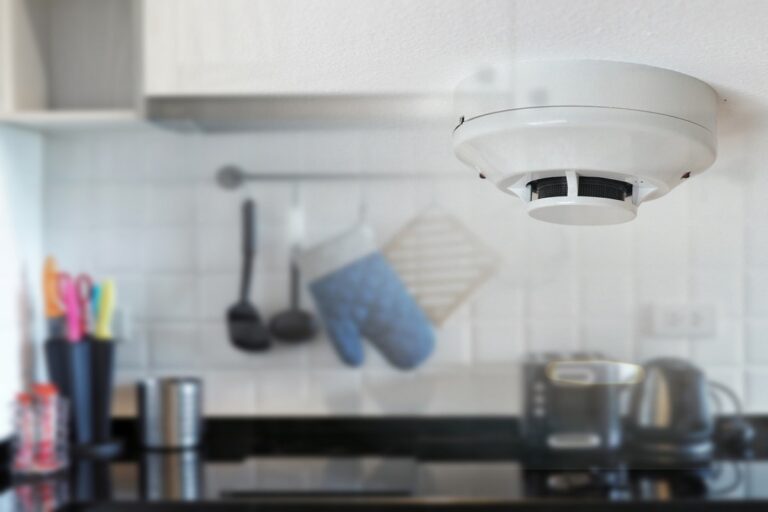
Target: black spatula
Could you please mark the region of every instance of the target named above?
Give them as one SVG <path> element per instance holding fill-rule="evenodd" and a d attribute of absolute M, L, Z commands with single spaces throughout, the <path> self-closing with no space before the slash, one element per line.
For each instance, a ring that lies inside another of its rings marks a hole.
<path fill-rule="evenodd" d="M 312 315 L 308 312 L 301 310 L 300 303 L 300 273 L 298 265 L 295 261 L 291 261 L 290 288 L 290 308 L 272 318 L 270 322 L 270 330 L 273 336 L 279 340 L 291 342 L 298 342 L 311 340 L 317 333 L 317 324 Z"/>
<path fill-rule="evenodd" d="M 233 345 L 244 351 L 262 351 L 268 349 L 271 344 L 269 332 L 267 328 L 263 323 L 257 310 L 248 298 L 250 293 L 253 261 L 256 252 L 255 227 L 255 207 L 253 201 L 249 199 L 243 202 L 242 209 L 243 249 L 243 261 L 239 301 L 229 308 L 227 315 L 227 321 L 230 339 Z"/>

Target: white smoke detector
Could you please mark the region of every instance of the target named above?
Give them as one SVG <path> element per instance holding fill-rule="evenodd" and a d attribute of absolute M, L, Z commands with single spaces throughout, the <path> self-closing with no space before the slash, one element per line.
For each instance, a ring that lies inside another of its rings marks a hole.
<path fill-rule="evenodd" d="M 638 64 L 604 61 L 543 61 L 517 63 L 504 67 L 495 67 L 477 73 L 460 82 L 455 93 L 455 112 L 460 121 L 453 135 L 454 151 L 458 158 L 487 178 L 503 191 L 518 196 L 526 203 L 529 215 L 540 220 L 562 224 L 588 225 L 621 223 L 635 218 L 640 203 L 662 196 L 683 181 L 708 168 L 716 159 L 716 125 L 718 97 L 714 89 L 702 81 L 674 71 Z"/>

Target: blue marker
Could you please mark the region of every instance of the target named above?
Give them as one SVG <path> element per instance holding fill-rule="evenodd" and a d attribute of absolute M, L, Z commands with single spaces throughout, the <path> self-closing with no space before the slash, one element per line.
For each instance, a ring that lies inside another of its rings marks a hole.
<path fill-rule="evenodd" d="M 92 317 L 94 320 L 94 324 L 98 318 L 99 312 L 99 307 L 101 296 L 101 286 L 98 284 L 93 284 L 91 291 L 91 305 Z"/>

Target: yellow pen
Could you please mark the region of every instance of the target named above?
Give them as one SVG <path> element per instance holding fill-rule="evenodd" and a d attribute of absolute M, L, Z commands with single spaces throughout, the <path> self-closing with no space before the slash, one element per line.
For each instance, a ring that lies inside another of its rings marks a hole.
<path fill-rule="evenodd" d="M 115 308 L 116 296 L 115 284 L 113 280 L 108 279 L 103 282 L 100 291 L 100 300 L 98 310 L 98 315 L 94 334 L 97 339 L 107 341 L 112 340 L 112 320 Z"/>

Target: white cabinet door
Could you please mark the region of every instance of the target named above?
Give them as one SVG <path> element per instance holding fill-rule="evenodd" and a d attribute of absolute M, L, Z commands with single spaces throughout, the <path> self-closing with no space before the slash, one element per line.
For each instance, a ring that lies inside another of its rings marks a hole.
<path fill-rule="evenodd" d="M 509 55 L 514 2 L 506 0 L 144 0 L 144 34 L 145 92 L 150 95 L 179 94 L 373 94 L 442 92 L 451 90 L 457 81 L 483 62 Z"/>
<path fill-rule="evenodd" d="M 144 39 L 145 91 L 149 94 L 167 94 L 198 93 L 209 94 L 245 92 L 260 88 L 260 78 L 272 57 L 270 25 L 264 2 L 257 0 L 144 0 Z"/>

